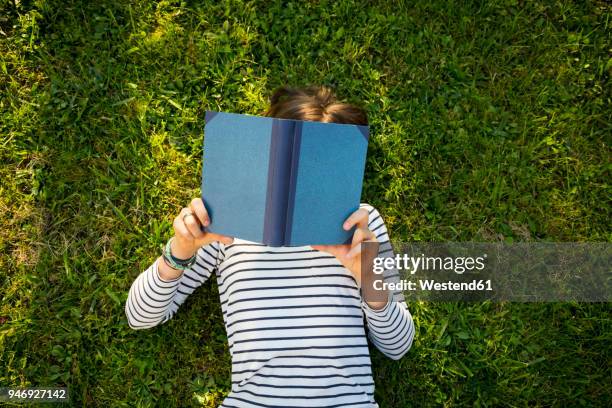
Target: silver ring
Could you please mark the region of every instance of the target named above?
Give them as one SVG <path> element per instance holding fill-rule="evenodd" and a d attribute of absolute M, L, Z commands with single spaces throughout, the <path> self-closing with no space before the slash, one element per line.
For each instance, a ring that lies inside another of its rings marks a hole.
<path fill-rule="evenodd" d="M 188 216 L 193 216 L 194 214 L 193 212 L 189 212 L 189 213 L 183 215 L 182 219 L 184 223 L 185 218 Z"/>

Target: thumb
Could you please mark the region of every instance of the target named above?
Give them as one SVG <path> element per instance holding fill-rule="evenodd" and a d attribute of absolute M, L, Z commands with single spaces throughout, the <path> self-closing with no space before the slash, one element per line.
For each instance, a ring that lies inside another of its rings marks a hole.
<path fill-rule="evenodd" d="M 311 245 L 312 248 L 319 251 L 328 253 L 332 255 L 337 257 L 340 253 L 340 248 L 334 245 Z"/>
<path fill-rule="evenodd" d="M 215 233 L 206 232 L 203 237 L 200 238 L 197 242 L 198 247 L 210 244 L 211 243 L 217 241 L 227 245 L 231 244 L 233 242 L 233 238 L 223 235 Z"/>
<path fill-rule="evenodd" d="M 234 239 L 235 238 L 223 235 L 218 235 L 218 241 L 226 245 L 229 245 L 233 243 Z"/>

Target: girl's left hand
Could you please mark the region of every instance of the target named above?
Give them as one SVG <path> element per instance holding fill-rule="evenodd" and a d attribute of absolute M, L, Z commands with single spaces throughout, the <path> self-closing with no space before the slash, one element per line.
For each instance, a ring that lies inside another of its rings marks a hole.
<path fill-rule="evenodd" d="M 351 244 L 329 245 L 311 245 L 314 249 L 328 253 L 336 257 L 342 265 L 351 271 L 359 286 L 361 287 L 362 262 L 362 258 L 361 254 L 363 249 L 362 243 L 375 243 L 376 245 L 368 245 L 368 250 L 373 247 L 376 251 L 372 251 L 375 257 L 378 253 L 378 242 L 375 234 L 369 230 L 368 224 L 369 212 L 365 209 L 358 209 L 346 219 L 343 225 L 344 230 L 348 230 L 354 226 L 357 226 L 354 232 Z M 371 274 L 371 266 L 369 266 L 367 271 L 363 272 Z"/>

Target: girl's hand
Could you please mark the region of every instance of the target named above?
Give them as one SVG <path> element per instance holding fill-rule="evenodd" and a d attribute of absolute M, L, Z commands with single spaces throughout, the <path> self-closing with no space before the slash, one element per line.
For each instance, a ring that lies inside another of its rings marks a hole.
<path fill-rule="evenodd" d="M 233 238 L 218 234 L 203 231 L 201 227 L 210 225 L 210 220 L 203 202 L 201 198 L 194 198 L 190 203 L 188 207 L 183 208 L 174 220 L 173 225 L 175 233 L 175 238 L 171 244 L 171 252 L 176 258 L 187 259 L 194 255 L 199 248 L 212 242 L 218 241 L 227 245 L 233 243 Z"/>
<path fill-rule="evenodd" d="M 369 252 L 374 248 L 373 256 L 365 256 L 369 263 L 372 263 L 373 259 L 378 253 L 379 246 L 375 235 L 368 227 L 369 212 L 364 209 L 359 209 L 349 216 L 343 224 L 343 229 L 348 230 L 356 225 L 357 227 L 354 232 L 351 244 L 331 245 L 312 245 L 313 249 L 329 253 L 337 258 L 343 266 L 351 271 L 359 286 L 361 287 L 362 274 L 362 251 L 364 247 L 361 243 L 373 243 L 367 246 Z M 372 272 L 372 265 L 368 265 L 366 269 L 363 271 L 364 275 L 369 276 Z"/>

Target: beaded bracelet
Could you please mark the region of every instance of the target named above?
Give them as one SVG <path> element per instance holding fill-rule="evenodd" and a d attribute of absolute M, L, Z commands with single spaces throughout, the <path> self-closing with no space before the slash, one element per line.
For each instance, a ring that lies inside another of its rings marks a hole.
<path fill-rule="evenodd" d="M 171 237 L 166 244 L 165 249 L 163 255 L 164 259 L 172 268 L 180 270 L 184 270 L 188 268 L 194 264 L 196 260 L 196 254 L 192 255 L 189 259 L 183 259 L 177 258 L 171 254 L 171 243 L 174 238 L 175 237 Z"/>
<path fill-rule="evenodd" d="M 177 270 L 179 270 L 178 267 L 176 267 L 172 266 L 171 261 L 170 262 L 163 251 L 161 256 L 165 265 L 166 265 L 170 268 Z"/>

